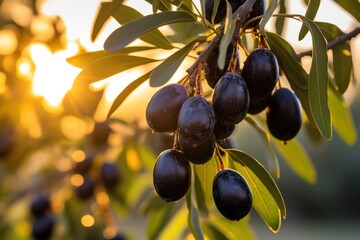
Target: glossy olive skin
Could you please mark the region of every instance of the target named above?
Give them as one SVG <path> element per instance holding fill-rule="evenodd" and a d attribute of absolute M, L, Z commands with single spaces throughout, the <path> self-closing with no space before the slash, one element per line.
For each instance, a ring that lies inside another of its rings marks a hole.
<path fill-rule="evenodd" d="M 225 60 L 225 64 L 223 70 L 219 69 L 217 62 L 218 61 L 219 51 L 219 47 L 216 47 L 211 53 L 208 58 L 206 62 L 207 66 L 207 70 L 204 75 L 206 80 L 208 84 L 211 88 L 215 88 L 215 86 L 222 76 L 226 73 L 230 63 L 232 56 L 234 48 L 234 44 L 229 44 L 228 48 L 227 49 Z"/>
<path fill-rule="evenodd" d="M 238 221 L 246 216 L 249 212 L 252 206 L 252 194 L 248 184 L 244 178 L 237 172 L 233 170 L 229 169 L 225 169 L 218 172 L 214 179 L 213 186 L 213 197 L 217 208 L 222 215 L 230 220 L 236 220 Z"/>
<path fill-rule="evenodd" d="M 257 49 L 251 52 L 246 60 L 242 71 L 242 75 L 247 85 L 251 101 L 255 104 L 268 97 L 272 92 L 278 80 L 279 74 L 279 68 L 278 63 L 276 57 L 270 50 L 262 48 L 263 49 Z"/>
<path fill-rule="evenodd" d="M 242 121 L 245 117 L 247 113 L 249 106 L 250 102 L 249 93 L 246 85 L 243 79 L 240 75 L 236 73 L 228 72 L 223 76 L 217 84 L 215 88 L 212 100 L 213 108 L 216 116 L 216 120 L 225 125 L 234 125 Z"/>
<path fill-rule="evenodd" d="M 101 178 L 104 185 L 107 189 L 114 189 L 118 184 L 120 180 L 121 175 L 118 167 L 116 164 L 110 163 L 106 162 L 108 163 L 104 163 L 101 168 Z"/>
<path fill-rule="evenodd" d="M 201 143 L 208 139 L 213 134 L 213 130 L 215 125 L 215 115 L 214 111 L 212 107 L 204 98 L 198 96 L 187 98 L 187 100 L 183 104 L 180 110 L 178 122 L 178 127 L 179 133 L 184 140 L 192 144 L 196 144 Z"/>
<path fill-rule="evenodd" d="M 267 125 L 270 132 L 274 137 L 284 141 L 290 140 L 296 136 L 300 129 L 302 124 L 302 119 L 301 106 L 300 102 L 294 93 L 290 90 L 286 88 L 280 88 L 275 92 L 271 98 L 268 108 L 267 115 Z"/>
<path fill-rule="evenodd" d="M 156 132 L 171 132 L 176 130 L 177 126 L 178 117 L 179 111 L 183 103 L 188 97 L 187 91 L 183 85 L 179 84 L 169 84 L 156 92 L 150 100 L 147 106 L 146 111 L 146 119 L 149 126 L 151 128 Z"/>
<path fill-rule="evenodd" d="M 30 209 L 31 212 L 34 217 L 38 218 L 44 215 L 51 210 L 51 205 L 49 197 L 45 195 L 41 194 L 42 195 L 39 195 L 33 200 L 31 204 Z"/>
<path fill-rule="evenodd" d="M 92 179 L 88 177 L 84 177 L 84 181 L 82 185 L 81 185 L 75 189 L 75 192 L 78 198 L 82 200 L 86 200 L 92 197 L 94 193 L 95 183 Z"/>
<path fill-rule="evenodd" d="M 255 103 L 250 99 L 250 105 L 248 111 L 249 114 L 254 115 L 259 113 L 266 109 L 271 99 L 271 95 L 270 95 L 264 99 L 260 100 L 259 102 Z"/>
<path fill-rule="evenodd" d="M 46 240 L 50 239 L 54 229 L 55 221 L 53 217 L 49 216 L 46 215 L 36 219 L 32 227 L 32 231 L 31 234 L 34 239 L 39 240 Z"/>
<path fill-rule="evenodd" d="M 216 144 L 214 136 L 209 137 L 205 142 L 197 144 L 191 144 L 187 142 L 180 137 L 179 140 L 180 146 L 182 151 L 189 161 L 195 164 L 204 164 L 209 161 L 212 157 L 214 153 Z"/>
<path fill-rule="evenodd" d="M 182 152 L 176 150 L 168 149 L 161 153 L 156 161 L 155 166 L 153 172 L 153 183 L 156 191 L 161 198 L 166 202 L 173 202 L 178 200 L 184 196 L 188 190 L 191 182 L 191 174 L 190 163 Z"/>
<path fill-rule="evenodd" d="M 214 128 L 214 133 L 216 140 L 221 140 L 226 139 L 231 136 L 235 129 L 235 125 L 225 125 L 217 121 Z"/>
<path fill-rule="evenodd" d="M 248 18 L 248 19 L 252 19 L 253 18 L 264 14 L 265 10 L 265 0 L 258 0 L 253 4 L 253 9 Z M 217 13 L 216 13 L 214 21 L 215 24 L 219 23 L 226 18 L 226 1 L 224 0 L 220 0 Z M 205 3 L 206 14 L 206 18 L 210 23 L 214 6 L 214 0 L 207 0 Z M 234 13 L 242 4 L 244 4 L 246 0 L 229 0 L 229 2 L 232 8 L 232 12 Z M 258 24 L 260 20 L 258 20 L 248 25 L 248 29 L 254 27 Z"/>

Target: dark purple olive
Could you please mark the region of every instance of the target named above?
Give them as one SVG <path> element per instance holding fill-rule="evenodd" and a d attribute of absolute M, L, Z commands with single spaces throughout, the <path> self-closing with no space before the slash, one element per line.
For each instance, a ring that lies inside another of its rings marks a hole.
<path fill-rule="evenodd" d="M 229 72 L 224 75 L 217 84 L 215 88 L 212 100 L 213 107 L 217 121 L 225 125 L 234 125 L 242 121 L 245 117 L 247 113 L 249 106 L 250 100 L 248 91 L 245 83 L 240 75 L 236 73 Z"/>
<path fill-rule="evenodd" d="M 126 239 L 124 235 L 120 234 L 115 235 L 113 238 L 109 239 L 110 240 L 125 240 Z"/>
<path fill-rule="evenodd" d="M 234 44 L 229 44 L 228 48 L 227 49 L 224 68 L 221 71 L 218 66 L 217 61 L 218 63 L 219 51 L 219 47 L 216 47 L 211 53 L 208 58 L 206 62 L 207 66 L 207 70 L 204 75 L 206 80 L 208 84 L 211 88 L 214 88 L 216 84 L 222 76 L 226 73 L 230 63 L 232 56 L 234 48 Z"/>
<path fill-rule="evenodd" d="M 151 128 L 156 132 L 171 132 L 177 130 L 177 124 L 179 111 L 183 103 L 188 97 L 187 91 L 183 85 L 179 84 L 169 84 L 156 92 L 150 100 L 147 106 L 146 111 L 146 119 L 149 126 Z"/>
<path fill-rule="evenodd" d="M 215 145 L 215 140 L 214 136 L 209 137 L 205 142 L 197 144 L 192 144 L 187 142 L 180 137 L 179 140 L 179 144 L 180 142 L 181 149 L 184 154 L 189 161 L 195 164 L 204 164 L 209 161 L 212 157 L 213 156 L 216 144 Z"/>
<path fill-rule="evenodd" d="M 82 200 L 86 200 L 92 197 L 94 193 L 95 183 L 92 179 L 88 177 L 84 177 L 84 181 L 83 181 L 82 185 L 81 185 L 75 189 L 75 192 L 78 198 Z"/>
<path fill-rule="evenodd" d="M 35 198 L 31 204 L 30 209 L 31 212 L 34 217 L 38 218 L 44 215 L 51 210 L 51 205 L 49 197 L 45 195 L 41 194 Z"/>
<path fill-rule="evenodd" d="M 94 128 L 92 133 L 91 133 L 89 138 L 91 141 L 95 146 L 100 146 L 104 144 L 107 144 L 109 135 L 112 131 L 112 130 L 109 125 L 109 122 L 107 121 L 103 121 L 105 122 L 95 122 Z"/>
<path fill-rule="evenodd" d="M 286 88 L 280 88 L 275 92 L 271 98 L 268 108 L 267 115 L 267 125 L 270 132 L 274 137 L 284 141 L 290 140 L 296 136 L 300 129 L 302 124 L 302 119 L 301 106 L 300 102 L 294 93 L 290 90 Z"/>
<path fill-rule="evenodd" d="M 73 172 L 79 174 L 83 175 L 87 174 L 90 170 L 92 166 L 94 158 L 92 157 L 94 156 L 87 155 L 83 161 L 79 162 L 76 163 L 73 169 Z"/>
<path fill-rule="evenodd" d="M 208 139 L 213 133 L 215 122 L 215 115 L 212 106 L 202 97 L 197 96 L 188 98 L 183 104 L 180 110 L 178 122 L 178 127 L 179 133 L 184 140 L 192 144 L 196 144 L 201 143 Z"/>
<path fill-rule="evenodd" d="M 271 97 L 271 95 L 270 95 L 264 99 L 260 100 L 259 102 L 255 103 L 250 99 L 250 105 L 248 111 L 248 113 L 254 115 L 259 113 L 266 109 L 270 101 Z"/>
<path fill-rule="evenodd" d="M 256 104 L 269 96 L 272 92 L 278 80 L 279 74 L 279 69 L 277 60 L 274 54 L 270 50 L 262 48 L 252 51 L 246 60 L 242 71 L 242 75 L 247 85 L 251 101 Z"/>
<path fill-rule="evenodd" d="M 249 212 L 252 206 L 252 194 L 249 186 L 245 179 L 237 172 L 233 170 L 229 169 L 225 169 L 218 172 L 214 179 L 213 186 L 213 197 L 217 208 L 222 215 L 230 220 L 236 220 L 238 221 L 246 216 Z"/>
<path fill-rule="evenodd" d="M 45 215 L 35 220 L 34 224 L 33 222 L 32 230 L 31 234 L 34 239 L 39 240 L 46 240 L 50 239 L 54 229 L 55 221 L 53 217 L 51 216 Z"/>
<path fill-rule="evenodd" d="M 216 140 L 221 140 L 226 139 L 231 136 L 235 129 L 235 125 L 225 125 L 217 121 L 214 128 L 214 133 Z"/>
<path fill-rule="evenodd" d="M 114 189 L 118 184 L 120 180 L 120 173 L 119 169 L 117 165 L 112 163 L 104 163 L 101 168 L 101 178 L 104 185 L 107 189 Z"/>
<path fill-rule="evenodd" d="M 170 149 L 166 150 L 160 154 L 155 164 L 153 172 L 153 181 L 155 189 L 159 196 L 166 202 L 173 202 L 178 200 L 184 196 L 187 192 L 189 188 L 191 181 L 191 172 L 190 163 L 182 152 L 175 150 Z"/>
<path fill-rule="evenodd" d="M 265 0 L 257 0 L 254 4 L 252 10 L 248 19 L 251 19 L 255 17 L 263 15 L 265 11 Z M 226 15 L 226 1 L 224 0 L 220 0 L 216 15 L 215 14 L 214 23 L 219 23 L 225 19 Z M 214 5 L 214 0 L 206 0 L 205 4 L 206 18 L 210 23 L 211 21 Z M 240 6 L 244 4 L 246 0 L 228 0 L 232 8 L 232 12 L 234 13 Z M 258 24 L 260 20 L 256 20 L 258 21 L 253 22 L 248 25 L 248 28 L 252 28 L 258 25 Z"/>

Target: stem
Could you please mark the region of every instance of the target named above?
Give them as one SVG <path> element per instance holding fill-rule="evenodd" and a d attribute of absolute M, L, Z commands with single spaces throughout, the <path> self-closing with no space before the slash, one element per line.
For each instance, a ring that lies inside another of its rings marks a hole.
<path fill-rule="evenodd" d="M 224 170 L 225 168 L 222 158 L 219 148 L 219 147 L 216 143 L 216 154 L 218 158 L 220 166 L 219 165 L 219 170 Z"/>
<path fill-rule="evenodd" d="M 214 37 L 211 41 L 206 49 L 202 51 L 198 58 L 191 67 L 187 69 L 187 71 L 190 76 L 194 74 L 197 70 L 198 64 L 206 62 L 206 61 L 210 54 L 213 50 L 219 43 L 223 35 L 225 25 L 223 20 L 219 28 L 219 34 Z M 232 17 L 234 19 L 238 19 L 238 24 L 241 26 L 246 20 L 248 16 L 252 10 L 252 7 L 255 2 L 255 0 L 247 0 L 244 4 L 239 7 L 233 14 Z"/>
<path fill-rule="evenodd" d="M 360 27 L 357 27 L 349 33 L 345 34 L 345 33 L 340 35 L 334 39 L 328 42 L 327 47 L 327 49 L 331 49 L 349 40 L 354 37 L 356 37 L 359 33 L 360 35 Z M 299 59 L 300 59 L 305 56 L 312 56 L 312 50 L 308 50 L 300 53 L 297 55 Z"/>

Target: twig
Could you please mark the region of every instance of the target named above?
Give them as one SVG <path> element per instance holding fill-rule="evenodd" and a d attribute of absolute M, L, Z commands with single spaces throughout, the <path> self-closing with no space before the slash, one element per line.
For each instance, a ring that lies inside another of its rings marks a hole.
<path fill-rule="evenodd" d="M 224 22 L 224 20 L 219 28 L 219 32 L 221 32 L 215 36 L 211 41 L 205 50 L 202 51 L 197 59 L 191 67 L 187 69 L 187 71 L 190 76 L 194 74 L 193 73 L 197 71 L 198 64 L 201 63 L 201 64 L 205 62 L 213 50 L 219 43 L 222 37 L 224 30 L 225 27 Z M 253 4 L 254 6 L 255 0 L 248 0 L 242 5 L 233 13 L 232 18 L 234 19 L 238 19 L 238 24 L 241 25 L 245 22 L 248 16 L 251 13 L 252 9 Z"/>
<path fill-rule="evenodd" d="M 347 41 L 354 37 L 356 37 L 359 33 L 360 35 L 360 27 L 358 27 L 349 33 L 339 35 L 338 37 L 328 42 L 327 49 L 331 49 L 342 43 Z M 297 54 L 298 58 L 300 59 L 305 56 L 312 56 L 312 50 L 307 50 L 309 51 L 300 52 L 302 53 Z"/>

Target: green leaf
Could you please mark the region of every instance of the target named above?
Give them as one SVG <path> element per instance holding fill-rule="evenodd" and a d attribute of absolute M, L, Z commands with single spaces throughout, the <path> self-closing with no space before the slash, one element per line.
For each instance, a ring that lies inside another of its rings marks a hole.
<path fill-rule="evenodd" d="M 238 150 L 234 149 L 229 149 L 231 150 L 227 150 L 228 154 L 235 165 L 236 170 L 247 180 L 251 189 L 253 196 L 253 205 L 255 209 L 259 214 L 268 226 L 270 230 L 274 232 L 278 232 L 280 228 L 281 224 L 281 217 L 285 218 L 286 214 L 286 210 L 284 201 L 278 188 L 276 184 L 267 171 L 258 161 L 252 158 L 246 154 Z"/>
<path fill-rule="evenodd" d="M 276 140 L 278 139 L 273 138 L 272 142 L 273 142 L 277 149 L 288 165 L 297 175 L 307 182 L 311 184 L 317 183 L 316 182 L 317 177 L 315 168 L 307 153 L 300 143 L 295 139 L 286 142 L 286 144 L 282 141 Z"/>
<path fill-rule="evenodd" d="M 277 17 L 279 18 L 276 18 L 275 23 L 276 33 L 280 35 L 281 35 L 283 31 L 284 23 L 285 18 L 281 17 Z M 280 14 L 284 14 L 286 13 L 286 9 L 285 0 L 280 0 L 280 4 L 279 11 L 278 13 Z"/>
<path fill-rule="evenodd" d="M 247 115 L 245 119 L 259 134 L 266 144 L 267 148 L 268 155 L 267 162 L 268 170 L 272 177 L 276 180 L 280 179 L 280 168 L 278 160 L 270 142 L 270 137 L 268 133 L 265 130 L 254 118 L 249 115 Z"/>
<path fill-rule="evenodd" d="M 109 118 L 120 106 L 131 93 L 139 86 L 149 78 L 152 72 L 153 71 L 149 71 L 149 72 L 145 74 L 137 79 L 131 82 L 116 98 L 111 106 L 111 107 L 107 115 L 107 118 Z"/>
<path fill-rule="evenodd" d="M 215 0 L 214 3 L 212 14 L 211 19 L 211 23 L 213 24 L 215 19 L 216 13 L 217 13 L 220 2 L 220 0 Z"/>
<path fill-rule="evenodd" d="M 301 63 L 298 58 L 296 54 L 290 43 L 289 43 L 278 35 L 270 32 L 266 32 L 266 39 L 269 45 L 271 50 L 276 56 L 281 69 L 285 74 L 288 80 L 302 89 L 307 89 L 307 80 L 308 76 L 304 69 L 302 68 Z"/>
<path fill-rule="evenodd" d="M 304 17 L 300 16 L 304 24 L 307 26 L 311 33 L 313 42 L 312 61 L 308 84 L 308 92 L 309 96 L 310 108 L 316 124 L 321 134 L 327 139 L 331 139 L 332 134 L 331 123 L 331 119 L 330 112 L 328 106 L 327 92 L 328 82 L 328 71 L 327 66 L 328 62 L 327 51 L 327 43 L 318 26 L 312 21 Z"/>
<path fill-rule="evenodd" d="M 195 176 L 193 168 L 192 169 L 192 179 L 190 188 L 187 193 L 186 195 L 186 199 L 187 207 L 189 211 L 188 218 L 188 223 L 191 230 L 196 240 L 197 239 L 202 240 L 204 239 L 204 235 L 202 229 L 199 216 L 197 203 L 195 190 Z"/>
<path fill-rule="evenodd" d="M 221 234 L 220 237 L 223 236 L 227 239 L 248 240 L 252 240 L 256 239 L 255 235 L 249 223 L 249 217 L 244 218 L 239 221 L 230 221 L 226 219 L 222 216 L 217 217 L 219 216 L 210 215 L 208 219 L 207 220 L 206 224 L 213 227 L 213 228 L 217 230 L 217 232 Z M 222 238 L 213 238 L 217 240 Z"/>
<path fill-rule="evenodd" d="M 159 8 L 160 0 L 153 0 L 152 3 L 152 9 L 154 14 L 157 13 L 157 12 Z"/>
<path fill-rule="evenodd" d="M 141 13 L 134 9 L 126 5 L 120 5 L 118 8 L 114 9 L 112 16 L 121 24 L 123 25 L 129 22 L 135 21 L 140 19 L 144 17 Z M 144 41 L 160 48 L 167 49 L 172 49 L 173 47 L 172 45 L 166 37 L 157 29 L 154 29 L 146 33 L 139 37 L 140 39 Z"/>
<path fill-rule="evenodd" d="M 111 2 L 105 2 L 101 3 L 101 6 L 98 12 L 94 22 L 92 31 L 91 40 L 93 41 L 95 40 L 106 21 L 111 17 L 113 10 L 119 6 L 121 2 L 119 1 L 115 1 Z"/>
<path fill-rule="evenodd" d="M 212 193 L 212 187 L 214 178 L 218 171 L 218 167 L 216 164 L 216 160 L 214 156 L 211 160 L 204 164 L 193 165 L 194 169 L 195 181 L 195 186 L 196 198 L 198 203 L 199 209 L 201 212 L 208 213 L 210 209 L 214 208 L 214 203 Z"/>
<path fill-rule="evenodd" d="M 187 229 L 188 229 L 187 222 L 188 211 L 184 205 L 178 212 L 177 214 L 173 215 L 173 216 L 166 226 L 157 239 L 159 240 L 163 240 L 176 239 L 180 236 L 181 236 L 183 232 Z"/>
<path fill-rule="evenodd" d="M 220 41 L 219 48 L 219 54 L 217 64 L 219 69 L 223 69 L 225 65 L 226 55 L 227 49 L 229 45 L 232 40 L 236 24 L 236 19 L 232 20 L 232 9 L 230 4 L 227 0 L 226 2 L 226 6 L 227 6 L 225 23 L 224 34 L 221 39 Z"/>
<path fill-rule="evenodd" d="M 315 17 L 320 5 L 320 0 L 310 0 L 308 6 L 306 13 L 305 12 L 305 17 L 310 20 L 313 20 Z M 298 36 L 299 41 L 303 39 L 305 37 L 309 30 L 308 27 L 305 26 L 305 24 L 303 24 L 300 30 L 299 37 Z"/>
<path fill-rule="evenodd" d="M 202 225 L 206 239 L 226 240 L 230 239 L 226 237 L 225 233 L 224 233 L 220 231 L 214 227 L 209 223 Z"/>
<path fill-rule="evenodd" d="M 359 22 L 360 22 L 360 2 L 357 0 L 334 0 L 334 2 L 335 2 L 341 6 L 341 7 L 347 11 Z"/>
<path fill-rule="evenodd" d="M 329 106 L 333 121 L 333 125 L 335 129 L 338 133 L 341 138 L 346 144 L 351 145 L 355 144 L 357 138 L 357 134 L 356 130 L 350 110 L 348 106 L 341 96 L 339 96 L 335 90 L 331 88 L 328 89 L 329 102 Z"/>
<path fill-rule="evenodd" d="M 272 0 L 269 6 L 265 12 L 263 17 L 259 25 L 260 32 L 262 36 L 265 36 L 265 26 L 268 21 L 271 17 L 277 7 L 278 3 L 278 0 Z"/>
<path fill-rule="evenodd" d="M 129 47 L 121 49 L 121 50 L 110 52 L 102 50 L 98 51 L 90 52 L 86 52 L 67 59 L 67 62 L 75 67 L 84 68 L 90 64 L 91 63 L 102 58 L 117 55 L 122 55 L 130 53 L 143 51 L 156 49 L 155 47 L 141 46 L 138 47 L 136 46 L 132 47 Z"/>
<path fill-rule="evenodd" d="M 173 212 L 175 204 L 162 204 L 162 206 L 153 211 L 149 214 L 149 224 L 147 224 L 147 235 L 148 239 L 157 239 L 157 238 L 163 229 L 169 221 L 170 221 L 173 214 L 176 214 L 176 212 Z"/>
<path fill-rule="evenodd" d="M 334 77 L 337 89 L 341 94 L 344 94 L 348 87 L 350 83 L 352 68 L 353 64 L 351 54 L 351 50 L 349 41 L 346 41 L 336 46 L 331 49 L 333 53 L 333 57 Z M 326 39 L 329 41 L 333 40 L 339 36 L 343 34 L 343 33 L 337 26 L 330 23 L 324 22 L 316 22 Z"/>
<path fill-rule="evenodd" d="M 161 11 L 167 11 L 171 10 L 171 6 L 169 2 L 161 0 L 161 3 L 160 1 L 158 9 Z M 159 1 L 157 0 L 144 0 L 147 2 L 151 4 L 152 5 L 154 1 Z"/>
<path fill-rule="evenodd" d="M 163 85 L 170 80 L 170 79 L 174 74 L 190 51 L 191 51 L 195 44 L 203 38 L 198 38 L 174 53 L 154 69 L 154 70 L 150 77 L 150 86 L 155 87 L 161 86 Z"/>
<path fill-rule="evenodd" d="M 192 16 L 186 12 L 176 11 L 170 11 L 168 12 L 161 12 L 156 14 L 148 15 L 127 23 L 122 26 L 114 31 L 106 40 L 104 44 L 104 49 L 108 51 L 114 51 L 123 48 L 136 39 L 142 36 L 146 33 L 161 26 L 167 25 L 172 23 L 185 22 L 194 22 L 197 20 Z"/>
<path fill-rule="evenodd" d="M 101 80 L 121 72 L 135 67 L 157 61 L 157 60 L 146 58 L 134 56 L 126 55 L 114 55 L 116 56 L 105 57 L 91 63 L 81 71 L 75 80 L 76 83 L 87 84 Z"/>

